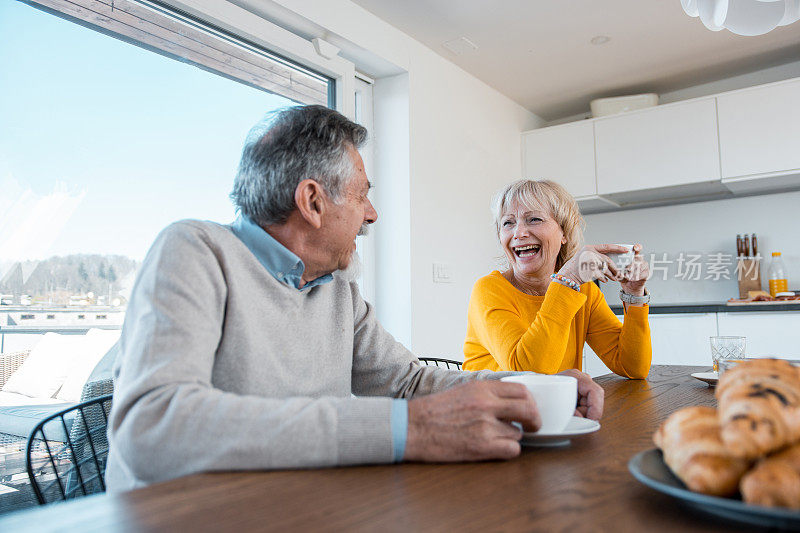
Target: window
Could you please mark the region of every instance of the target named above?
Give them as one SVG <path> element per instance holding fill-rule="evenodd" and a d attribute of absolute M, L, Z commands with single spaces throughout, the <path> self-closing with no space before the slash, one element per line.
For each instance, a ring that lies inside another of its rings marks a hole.
<path fill-rule="evenodd" d="M 55 323 L 61 324 L 61 314 L 80 306 L 101 307 L 96 318 L 120 327 L 137 269 L 158 232 L 169 223 L 184 218 L 211 219 L 225 224 L 233 220 L 234 208 L 228 197 L 243 141 L 252 126 L 271 110 L 300 103 L 333 104 L 338 98 L 331 65 L 320 64 L 325 73 L 299 65 L 246 39 L 238 38 L 214 26 L 148 1 L 32 0 L 21 2 L 0 2 L 0 117 L 0 225 L 4 230 L 0 235 L 0 303 L 11 306 L 28 305 L 42 306 Z M 15 345 L 11 336 L 30 344 L 30 336 L 12 335 L 5 339 L 5 351 L 30 347 Z"/>

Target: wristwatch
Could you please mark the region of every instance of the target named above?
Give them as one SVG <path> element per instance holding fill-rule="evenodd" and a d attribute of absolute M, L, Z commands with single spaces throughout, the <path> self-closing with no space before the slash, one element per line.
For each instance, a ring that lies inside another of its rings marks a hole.
<path fill-rule="evenodd" d="M 648 304 L 650 300 L 650 294 L 645 287 L 645 294 L 642 296 L 637 296 L 626 293 L 623 289 L 619 291 L 619 296 L 622 302 L 630 304 Z"/>

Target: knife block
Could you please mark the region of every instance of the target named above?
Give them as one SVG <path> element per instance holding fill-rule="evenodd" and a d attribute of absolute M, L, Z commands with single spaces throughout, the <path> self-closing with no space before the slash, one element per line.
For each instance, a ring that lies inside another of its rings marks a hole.
<path fill-rule="evenodd" d="M 748 291 L 762 290 L 760 267 L 760 258 L 756 258 L 738 257 L 736 270 L 738 282 L 739 294 L 739 298 L 744 299 L 748 297 Z"/>

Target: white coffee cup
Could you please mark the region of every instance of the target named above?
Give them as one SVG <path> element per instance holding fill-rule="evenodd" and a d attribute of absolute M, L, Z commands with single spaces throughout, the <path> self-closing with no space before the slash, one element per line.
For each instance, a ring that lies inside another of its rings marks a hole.
<path fill-rule="evenodd" d="M 616 253 L 606 254 L 614 259 L 614 262 L 617 267 L 625 267 L 629 265 L 633 262 L 634 256 L 635 254 L 633 249 L 634 245 L 632 244 L 614 244 L 617 246 L 625 247 L 628 251 L 624 253 Z"/>
<path fill-rule="evenodd" d="M 543 375 L 530 373 L 500 378 L 502 381 L 520 383 L 526 386 L 531 393 L 535 401 L 543 424 L 537 433 L 543 434 L 560 433 L 565 429 L 575 411 L 577 403 L 577 379 L 571 376 L 555 375 Z"/>

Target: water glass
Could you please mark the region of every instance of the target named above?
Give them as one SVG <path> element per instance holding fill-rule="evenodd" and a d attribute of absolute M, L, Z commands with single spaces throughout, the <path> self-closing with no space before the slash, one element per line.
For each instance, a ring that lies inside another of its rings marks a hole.
<path fill-rule="evenodd" d="M 713 366 L 713 371 L 718 373 L 720 359 L 745 359 L 746 337 L 740 336 L 710 336 L 710 342 Z"/>

